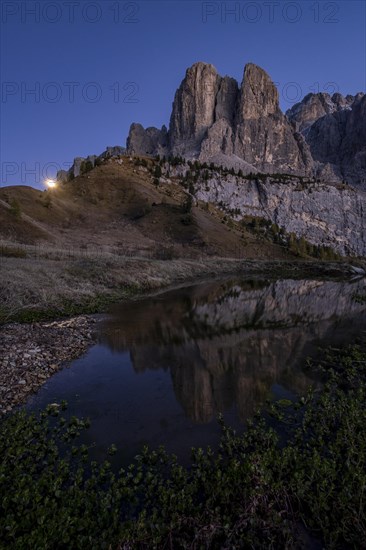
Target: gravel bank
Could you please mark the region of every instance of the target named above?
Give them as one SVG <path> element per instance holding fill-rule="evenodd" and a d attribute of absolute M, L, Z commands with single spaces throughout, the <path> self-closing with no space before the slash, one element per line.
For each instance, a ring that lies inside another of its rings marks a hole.
<path fill-rule="evenodd" d="M 0 333 L 0 415 L 10 411 L 17 405 L 25 402 L 29 395 L 35 392 L 50 376 L 73 360 L 85 353 L 92 344 L 95 338 L 95 325 L 97 321 L 93 316 L 79 316 L 73 318 L 59 321 L 35 323 L 31 324 L 10 324 L 1 328 Z"/>

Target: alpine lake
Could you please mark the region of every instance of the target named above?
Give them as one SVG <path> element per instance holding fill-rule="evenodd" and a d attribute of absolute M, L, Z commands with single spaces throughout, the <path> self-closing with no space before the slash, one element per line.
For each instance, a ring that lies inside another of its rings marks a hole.
<path fill-rule="evenodd" d="M 191 447 L 216 447 L 220 438 L 220 427 L 216 416 L 221 413 L 225 422 L 239 432 L 245 430 L 245 422 L 268 401 L 283 399 L 292 401 L 305 394 L 309 386 L 318 387 L 321 381 L 306 369 L 307 357 L 314 359 L 326 347 L 349 344 L 366 330 L 366 307 L 354 298 L 366 292 L 366 282 L 362 279 L 351 281 L 297 280 L 248 280 L 237 278 L 199 283 L 112 307 L 108 315 L 99 316 L 97 343 L 83 356 L 55 375 L 28 401 L 27 410 L 34 411 L 45 408 L 48 404 L 66 401 L 68 405 L 63 416 L 89 418 L 92 426 L 81 436 L 81 442 L 89 446 L 91 459 L 97 460 L 105 458 L 105 450 L 113 444 L 118 448 L 112 462 L 117 466 L 129 464 L 145 444 L 154 449 L 163 444 L 167 451 L 175 453 L 183 464 L 189 461 Z"/>

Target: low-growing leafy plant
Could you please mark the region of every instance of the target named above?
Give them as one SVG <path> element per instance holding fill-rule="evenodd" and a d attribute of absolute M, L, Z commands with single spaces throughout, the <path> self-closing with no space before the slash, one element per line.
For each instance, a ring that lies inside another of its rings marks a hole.
<path fill-rule="evenodd" d="M 88 421 L 73 417 L 68 420 L 63 416 L 64 403 L 52 405 L 38 415 L 19 411 L 5 418 L 0 425 L 0 538 L 4 548 L 287 548 L 304 548 L 304 532 L 309 541 L 327 548 L 361 548 L 366 538 L 365 494 L 366 480 L 365 462 L 366 458 L 366 352 L 359 344 L 343 350 L 327 349 L 318 362 L 308 361 L 308 368 L 316 369 L 323 378 L 324 385 L 319 394 L 311 390 L 297 402 L 282 400 L 269 406 L 267 412 L 255 416 L 243 434 L 237 435 L 219 419 L 222 427 L 222 438 L 218 450 L 192 449 L 192 461 L 188 468 L 181 466 L 174 455 L 168 455 L 163 448 L 151 451 L 145 447 L 128 468 L 114 473 L 108 460 L 100 464 L 88 461 L 88 447 L 74 443 L 80 432 L 88 427 Z M 112 456 L 117 449 L 113 444 L 107 451 Z"/>
<path fill-rule="evenodd" d="M 366 295 L 356 294 L 355 293 L 352 297 L 353 300 L 358 303 L 362 304 L 366 303 Z"/>

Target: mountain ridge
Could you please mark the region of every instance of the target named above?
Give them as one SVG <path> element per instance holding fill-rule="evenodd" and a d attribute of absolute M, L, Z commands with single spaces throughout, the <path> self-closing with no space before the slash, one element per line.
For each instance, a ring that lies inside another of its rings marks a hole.
<path fill-rule="evenodd" d="M 265 173 L 284 172 L 297 175 L 314 176 L 324 181 L 328 179 L 353 185 L 366 189 L 366 140 L 362 132 L 362 123 L 366 128 L 366 96 L 361 92 L 354 96 L 337 94 L 309 94 L 284 114 L 280 108 L 277 88 L 267 73 L 254 63 L 246 63 L 241 84 L 229 76 L 220 76 L 213 64 L 198 62 L 187 69 L 185 76 L 175 94 L 168 130 L 164 125 L 161 129 L 150 127 L 145 129 L 138 122 L 131 125 L 126 145 L 127 153 L 139 155 L 181 156 L 189 160 L 196 159 L 202 162 L 212 162 L 239 169 L 246 173 L 259 171 Z M 353 107 L 361 111 L 356 120 L 352 115 Z M 329 137 L 329 131 L 338 124 L 342 128 L 334 130 Z M 334 163 L 334 157 L 339 154 L 341 159 Z M 322 117 L 328 117 L 320 123 Z"/>

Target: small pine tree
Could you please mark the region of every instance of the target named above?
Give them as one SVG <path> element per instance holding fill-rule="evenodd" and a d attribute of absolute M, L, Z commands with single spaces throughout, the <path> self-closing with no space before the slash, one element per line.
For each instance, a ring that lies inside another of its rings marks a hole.
<path fill-rule="evenodd" d="M 297 253 L 297 246 L 296 237 L 294 233 L 290 233 L 288 243 L 288 247 L 291 252 L 296 253 Z"/>
<path fill-rule="evenodd" d="M 191 214 L 193 204 L 193 200 L 191 195 L 188 195 L 184 201 L 182 207 L 183 213 L 189 214 L 190 212 Z"/>
<path fill-rule="evenodd" d="M 307 243 L 307 253 L 308 255 L 313 257 L 315 255 L 314 252 L 314 247 L 311 243 Z"/>
<path fill-rule="evenodd" d="M 255 232 L 259 232 L 261 227 L 261 222 L 259 218 L 257 217 L 255 217 L 253 221 L 253 228 Z"/>
<path fill-rule="evenodd" d="M 300 256 L 305 256 L 307 252 L 307 243 L 303 235 L 301 237 L 298 243 L 298 251 Z"/>
<path fill-rule="evenodd" d="M 154 177 L 156 178 L 160 178 L 162 175 L 162 170 L 160 166 L 161 165 L 157 165 L 155 168 L 154 173 Z"/>

